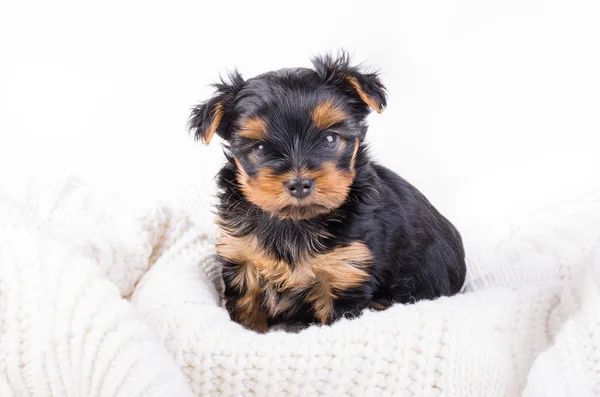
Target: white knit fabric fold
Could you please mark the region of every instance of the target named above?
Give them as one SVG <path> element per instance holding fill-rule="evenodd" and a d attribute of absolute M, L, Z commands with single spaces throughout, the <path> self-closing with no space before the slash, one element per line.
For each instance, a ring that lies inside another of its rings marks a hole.
<path fill-rule="evenodd" d="M 587 396 L 600 395 L 600 245 L 600 200 L 584 200 L 545 212 L 531 213 L 531 218 L 508 226 L 484 241 L 475 234 L 465 236 L 469 271 L 463 295 L 395 307 L 382 312 L 368 312 L 356 320 L 342 320 L 328 327 L 312 327 L 298 333 L 273 332 L 260 336 L 230 321 L 220 302 L 221 281 L 214 255 L 217 236 L 210 207 L 209 183 L 191 186 L 184 195 L 164 204 L 133 210 L 114 200 L 93 193 L 74 180 L 22 183 L 18 188 L 0 189 L 0 396 L 240 396 L 244 395 L 329 396 Z"/>

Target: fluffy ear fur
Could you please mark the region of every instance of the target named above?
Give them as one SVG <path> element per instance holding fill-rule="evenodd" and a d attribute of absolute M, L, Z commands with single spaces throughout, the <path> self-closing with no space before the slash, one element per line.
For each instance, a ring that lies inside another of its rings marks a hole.
<path fill-rule="evenodd" d="M 206 101 L 192 108 L 188 124 L 190 131 L 193 132 L 195 139 L 203 141 L 205 144 L 209 144 L 215 133 L 224 139 L 229 139 L 230 134 L 229 130 L 230 116 L 235 96 L 246 83 L 238 71 L 235 71 L 228 76 L 228 81 L 222 78 L 220 83 L 213 84 L 216 90 L 213 97 Z"/>
<path fill-rule="evenodd" d="M 314 57 L 312 61 L 314 69 L 325 83 L 337 86 L 341 89 L 379 113 L 382 112 L 386 105 L 386 89 L 380 81 L 377 72 L 368 73 L 364 72 L 360 66 L 351 66 L 351 57 L 347 52 L 343 51 L 336 57 L 329 54 Z"/>

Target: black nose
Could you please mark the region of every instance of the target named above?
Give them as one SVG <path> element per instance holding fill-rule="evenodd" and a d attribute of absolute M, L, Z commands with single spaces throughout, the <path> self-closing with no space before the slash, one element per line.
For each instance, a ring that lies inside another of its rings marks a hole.
<path fill-rule="evenodd" d="M 306 178 L 301 179 L 297 178 L 292 180 L 288 180 L 285 184 L 286 189 L 290 195 L 296 198 L 304 198 L 308 196 L 311 192 L 315 183 L 312 179 Z"/>

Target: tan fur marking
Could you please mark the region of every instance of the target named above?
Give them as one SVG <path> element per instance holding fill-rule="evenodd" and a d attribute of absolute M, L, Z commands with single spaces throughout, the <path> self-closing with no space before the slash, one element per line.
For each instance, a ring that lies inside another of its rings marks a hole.
<path fill-rule="evenodd" d="M 339 247 L 328 253 L 319 257 L 316 261 L 312 263 L 312 268 L 317 277 L 318 282 L 316 286 L 312 288 L 308 296 L 308 300 L 312 303 L 317 317 L 322 324 L 328 324 L 333 319 L 333 313 L 334 301 L 338 298 L 335 294 L 336 290 L 343 291 L 348 289 L 357 287 L 368 279 L 368 274 L 365 269 L 372 263 L 372 256 L 370 251 L 365 244 L 358 242 L 353 242 L 349 245 L 344 247 Z"/>
<path fill-rule="evenodd" d="M 318 128 L 325 129 L 330 127 L 346 119 L 347 116 L 343 110 L 337 106 L 330 100 L 326 100 L 316 105 L 312 113 L 312 118 L 313 122 Z"/>
<path fill-rule="evenodd" d="M 215 106 L 215 108 L 211 125 L 208 130 L 204 134 L 204 141 L 206 145 L 208 145 L 216 132 L 222 118 L 223 114 L 223 107 L 221 103 L 220 103 Z"/>
<path fill-rule="evenodd" d="M 351 160 L 351 169 L 354 170 L 355 168 L 356 157 L 358 152 L 359 146 L 359 142 L 358 137 L 355 141 L 355 146 Z"/>
<path fill-rule="evenodd" d="M 368 274 L 364 269 L 366 265 L 371 263 L 372 259 L 371 252 L 365 244 L 360 242 L 353 242 L 346 246 L 339 247 L 326 254 L 319 256 L 316 261 L 312 263 L 312 268 L 315 274 L 324 276 L 327 280 L 329 285 L 334 289 L 341 290 L 345 290 L 356 287 L 364 282 L 368 278 Z"/>
<path fill-rule="evenodd" d="M 366 94 L 355 77 L 351 76 L 347 78 L 349 82 L 353 87 L 360 97 L 362 101 L 366 103 L 370 107 L 378 113 L 381 113 L 382 111 L 381 105 L 373 98 Z"/>
<path fill-rule="evenodd" d="M 336 298 L 332 292 L 331 286 L 330 286 L 325 278 L 319 277 L 307 296 L 307 300 L 311 303 L 316 317 L 321 324 L 329 324 L 333 318 L 334 301 Z"/>
<path fill-rule="evenodd" d="M 261 169 L 256 177 L 250 178 L 243 168 L 240 163 L 236 160 L 236 165 L 238 169 L 237 179 L 246 198 L 254 204 L 269 212 L 276 212 L 284 206 L 293 204 L 293 198 L 288 195 L 284 189 L 284 183 L 293 177 L 287 174 L 283 175 L 273 175 L 269 169 Z"/>
<path fill-rule="evenodd" d="M 261 300 L 260 295 L 250 294 L 246 294 L 239 299 L 234 310 L 234 320 L 245 327 L 257 331 L 255 332 L 263 333 L 268 330 L 268 315 L 265 310 L 261 306 Z"/>
<path fill-rule="evenodd" d="M 263 290 L 263 300 L 268 312 L 272 316 L 276 316 L 287 310 L 291 309 L 294 305 L 294 301 L 284 295 L 278 295 L 276 289 L 267 284 Z"/>
<path fill-rule="evenodd" d="M 315 189 L 312 195 L 314 201 L 318 204 L 327 206 L 329 208 L 338 208 L 346 199 L 355 176 L 354 170 L 349 173 L 339 170 L 334 162 L 324 162 L 320 170 L 314 171 L 308 171 L 303 174 L 315 180 Z"/>
<path fill-rule="evenodd" d="M 239 291 L 244 291 L 244 295 L 237 301 L 233 316 L 235 320 L 246 327 L 254 330 L 258 332 L 266 332 L 268 328 L 267 320 L 268 316 L 261 304 L 260 274 L 249 258 L 256 254 L 252 242 L 247 239 L 241 239 L 232 237 L 223 229 L 221 229 L 222 233 L 217 249 L 218 254 L 222 257 L 230 261 L 239 265 L 239 271 L 232 281 L 232 286 Z"/>
<path fill-rule="evenodd" d="M 283 261 L 279 261 L 274 258 L 263 250 L 255 237 L 249 236 L 238 238 L 230 236 L 226 232 L 222 230 L 222 235 L 217 251 L 222 257 L 234 263 L 237 263 L 243 266 L 242 276 L 239 277 L 245 282 L 249 282 L 258 288 L 259 277 L 266 279 L 276 290 L 281 291 L 293 288 L 306 287 L 315 276 L 310 269 L 308 261 L 301 262 L 295 266 L 294 271 Z M 248 272 L 247 268 L 253 270 L 250 277 L 247 277 Z M 238 282 L 238 277 L 235 277 L 234 283 Z"/>
<path fill-rule="evenodd" d="M 258 117 L 250 117 L 242 123 L 240 127 L 239 134 L 244 137 L 250 139 L 265 140 L 267 136 L 267 131 L 266 122 L 262 119 Z"/>
<path fill-rule="evenodd" d="M 311 218 L 339 207 L 346 199 L 355 176 L 354 170 L 349 173 L 338 170 L 334 162 L 324 162 L 320 170 L 312 171 L 301 170 L 297 173 L 292 172 L 279 175 L 275 175 L 268 169 L 261 169 L 256 177 L 250 178 L 239 162 L 235 160 L 238 171 L 237 179 L 246 198 L 251 202 L 266 211 L 277 215 L 281 218 L 289 218 L 298 220 Z M 315 182 L 315 189 L 309 197 L 301 201 L 290 196 L 284 189 L 284 182 L 297 176 L 313 178 Z M 282 209 L 288 207 L 287 213 L 281 213 Z"/>
<path fill-rule="evenodd" d="M 283 261 L 278 261 L 262 249 L 254 236 L 240 238 L 232 237 L 222 228 L 222 235 L 218 250 L 219 255 L 240 266 L 239 273 L 233 280 L 234 288 L 247 293 L 240 298 L 235 309 L 234 318 L 247 327 L 260 331 L 266 324 L 268 316 L 275 316 L 286 310 L 292 309 L 294 302 L 285 296 L 285 294 L 308 289 L 307 299 L 313 306 L 318 320 L 325 325 L 332 320 L 334 303 L 337 297 L 335 292 L 357 287 L 368 279 L 367 267 L 372 263 L 372 255 L 364 243 L 353 242 L 346 246 L 336 248 L 328 253 L 306 257 L 295 264 L 293 268 Z M 265 281 L 261 287 L 260 279 Z M 279 291 L 284 296 L 278 296 Z"/>

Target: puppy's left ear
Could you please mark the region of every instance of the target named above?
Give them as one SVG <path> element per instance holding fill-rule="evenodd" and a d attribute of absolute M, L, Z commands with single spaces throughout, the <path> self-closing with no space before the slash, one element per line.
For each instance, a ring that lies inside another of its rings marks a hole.
<path fill-rule="evenodd" d="M 212 98 L 207 101 L 196 106 L 192 109 L 188 124 L 189 130 L 194 133 L 195 140 L 202 140 L 205 144 L 209 144 L 215 134 L 226 140 L 230 138 L 229 126 L 231 123 L 231 116 L 235 97 L 246 83 L 239 72 L 235 71 L 229 75 L 229 82 L 221 78 L 221 83 L 213 84 L 216 90 Z"/>
<path fill-rule="evenodd" d="M 350 57 L 347 52 L 343 51 L 337 57 L 327 54 L 323 56 L 317 56 L 313 58 L 312 62 L 316 72 L 325 83 L 337 86 L 349 94 L 379 113 L 383 111 L 387 103 L 386 89 L 379 79 L 378 73 L 373 72 L 371 73 L 363 72 L 360 66 L 352 66 Z"/>

